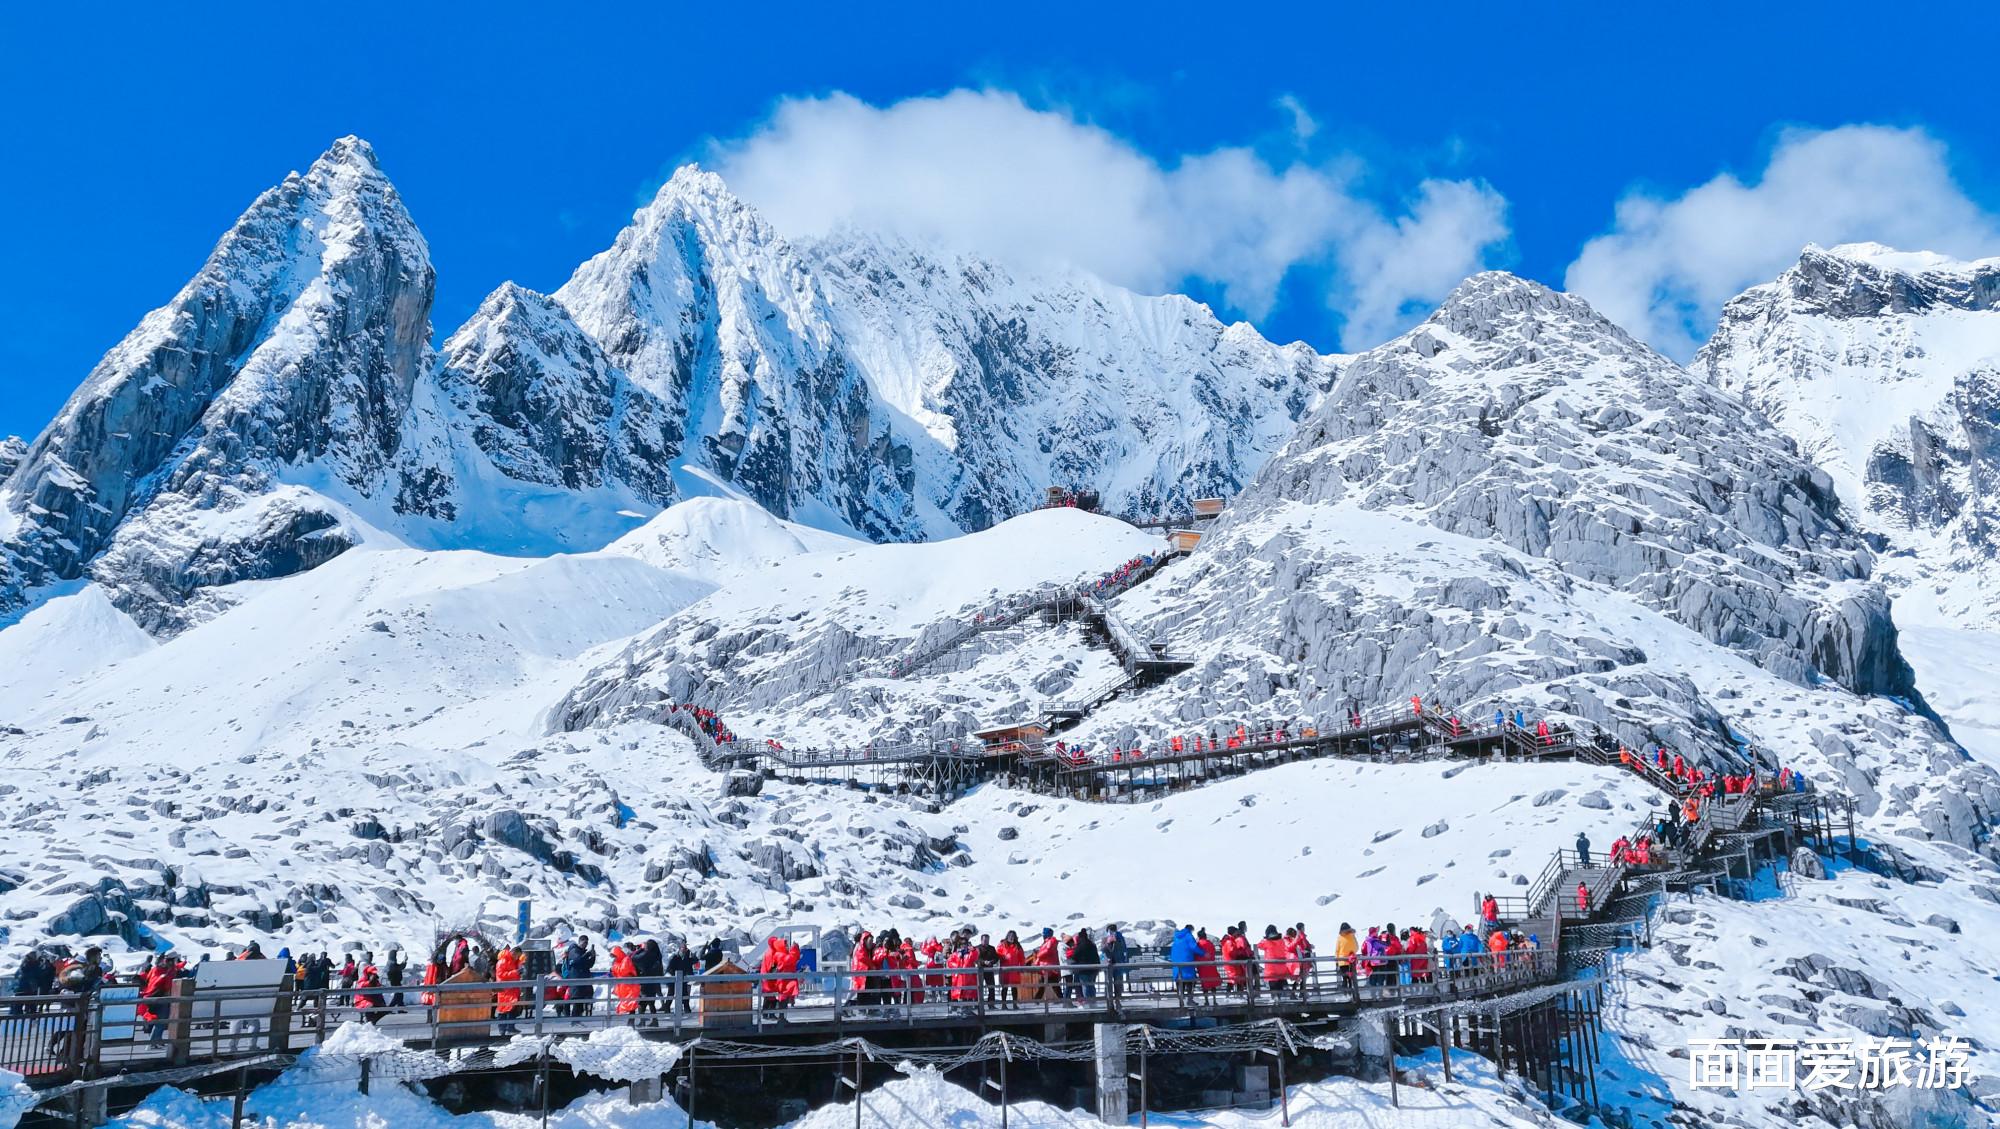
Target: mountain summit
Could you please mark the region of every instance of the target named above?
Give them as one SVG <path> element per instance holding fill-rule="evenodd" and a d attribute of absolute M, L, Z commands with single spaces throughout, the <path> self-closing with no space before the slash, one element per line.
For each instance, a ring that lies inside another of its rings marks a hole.
<path fill-rule="evenodd" d="M 1833 477 L 1837 490 L 1865 526 L 1893 544 L 1892 572 L 1931 590 L 1948 619 L 2000 627 L 2000 574 L 1991 565 L 2000 539 L 2000 258 L 1963 262 L 1928 253 L 1899 252 L 1871 243 L 1826 249 L 1807 247 L 1796 264 L 1770 283 L 1752 288 L 1726 304 L 1716 334 L 1693 361 L 1694 370 L 1756 405 Z"/>
<path fill-rule="evenodd" d="M 0 529 L 6 563 L 0 567 L 0 609 L 20 605 L 31 587 L 78 576 L 95 561 L 117 580 L 129 606 L 151 605 L 153 622 L 166 625 L 198 588 L 289 573 L 325 560 L 353 542 L 355 533 L 337 508 L 305 499 L 294 483 L 304 473 L 361 494 L 383 490 L 413 387 L 426 371 L 434 277 L 425 243 L 366 143 L 350 136 L 258 198 L 217 245 L 200 271 L 168 304 L 152 312 L 100 361 L 0 488 Z"/>
<path fill-rule="evenodd" d="M 550 296 L 506 283 L 434 352 L 428 323 L 434 278 L 424 241 L 365 142 L 347 137 L 251 205 L 186 288 L 110 351 L 43 434 L 0 466 L 0 616 L 27 606 L 54 583 L 91 575 L 149 630 L 170 634 L 227 602 L 227 585 L 309 569 L 364 541 L 533 553 L 599 548 L 679 499 L 706 493 L 750 498 L 784 519 L 874 540 L 917 540 L 979 529 L 1032 506 L 1048 484 L 1098 488 L 1110 508 L 1144 514 L 1185 509 L 1190 498 L 1235 491 L 1279 444 L 1337 367 L 1301 345 L 1283 349 L 1181 297 L 1142 297 L 1073 272 L 1023 279 L 980 260 L 852 234 L 817 243 L 791 244 L 711 172 L 680 169 L 613 243 Z"/>

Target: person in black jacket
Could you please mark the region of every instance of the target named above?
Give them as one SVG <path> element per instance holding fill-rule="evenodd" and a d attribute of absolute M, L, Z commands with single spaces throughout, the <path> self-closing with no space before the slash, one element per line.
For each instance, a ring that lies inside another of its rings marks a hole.
<path fill-rule="evenodd" d="M 1000 959 L 997 949 L 990 941 L 990 934 L 982 933 L 975 951 L 976 965 L 979 970 L 979 980 L 985 1002 L 989 1007 L 1000 1004 L 1000 982 L 999 973 Z"/>
<path fill-rule="evenodd" d="M 24 958 L 13 982 L 12 994 L 24 997 L 42 996 L 52 994 L 54 981 L 54 965 L 40 950 L 31 950 Z M 15 1006 L 15 1014 L 33 1014 L 41 1010 L 41 1004 L 26 1004 Z"/>
<path fill-rule="evenodd" d="M 634 957 L 634 972 L 641 977 L 660 977 L 666 975 L 664 958 L 657 939 L 648 939 Z M 661 993 L 661 986 L 657 983 L 645 983 L 640 986 L 640 998 L 637 1005 L 637 1014 L 650 1016 L 657 1015 L 659 1011 L 658 999 Z M 657 1025 L 657 1019 L 639 1021 L 646 1025 Z"/>
<path fill-rule="evenodd" d="M 1075 998 L 1081 1000 L 1092 1000 L 1096 997 L 1098 969 L 1100 953 L 1087 927 L 1079 927 L 1067 956 L 1072 968 L 1071 974 Z"/>
<path fill-rule="evenodd" d="M 392 948 L 389 953 L 385 973 L 386 982 L 390 987 L 400 989 L 404 984 L 407 971 L 408 959 L 407 953 L 399 948 Z M 397 990 L 391 997 L 390 1004 L 391 1008 L 402 1008 L 404 1004 L 404 994 Z"/>
<path fill-rule="evenodd" d="M 679 1010 L 683 1015 L 690 1012 L 690 990 L 687 978 L 697 973 L 702 968 L 684 940 L 677 943 L 674 953 L 668 958 L 664 966 L 664 975 L 680 977 L 675 986 L 675 994 Z"/>

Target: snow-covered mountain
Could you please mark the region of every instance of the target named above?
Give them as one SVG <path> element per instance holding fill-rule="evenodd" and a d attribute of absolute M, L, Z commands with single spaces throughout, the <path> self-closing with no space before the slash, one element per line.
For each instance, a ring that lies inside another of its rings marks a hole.
<path fill-rule="evenodd" d="M 1949 612 L 2000 623 L 2000 587 L 1986 571 L 1995 554 L 1996 489 L 2000 483 L 2000 259 L 1961 262 L 1934 255 L 1896 252 L 1872 243 L 1806 249 L 1797 264 L 1771 283 L 1750 289 L 1727 304 L 1715 334 L 1694 360 L 1696 370 L 1753 402 L 1798 441 L 1805 453 L 1832 475 L 1843 500 L 1903 553 L 1918 556 L 1940 586 Z M 1969 582 L 1953 583 L 1947 573 L 1982 573 Z"/>
<path fill-rule="evenodd" d="M 197 276 L 104 356 L 0 488 L 0 610 L 20 608 L 31 589 L 94 571 L 154 628 L 182 623 L 181 607 L 208 586 L 293 573 L 326 561 L 357 542 L 363 534 L 330 494 L 374 495 L 399 489 L 393 459 L 414 387 L 429 369 L 429 315 L 434 280 L 426 246 L 366 144 L 348 137 L 308 168 L 262 195 L 218 244 Z"/>
<path fill-rule="evenodd" d="M 33 445 L 0 445 L 0 532 L 9 589 L 0 608 L 0 826 L 34 849 L 0 862 L 0 960 L 42 937 L 117 936 L 134 946 L 421 944 L 437 924 L 511 927 L 517 898 L 532 899 L 539 928 L 745 936 L 778 919 L 909 930 L 1115 920 L 1421 920 L 1463 913 L 1474 890 L 1524 885 L 1579 830 L 1606 844 L 1658 801 L 1633 774 L 1581 763 L 1298 763 L 1123 807 L 982 787 L 941 810 L 923 799 L 771 780 L 747 796 L 703 767 L 676 705 L 711 707 L 739 732 L 792 745 L 966 735 L 1115 681 L 1120 667 L 1076 622 L 1013 614 L 1037 595 L 1100 578 L 1164 547 L 1155 534 L 1075 509 L 1022 512 L 1048 481 L 1097 486 L 1115 509 L 1164 510 L 1211 490 L 1235 495 L 1196 551 L 1107 601 L 1117 632 L 1191 658 L 1192 671 L 1109 701 L 1064 736 L 1085 748 L 1128 748 L 1238 721 L 1314 718 L 1402 699 L 1588 719 L 1722 766 L 1787 763 L 1858 800 L 1857 825 L 1881 870 L 1759 886 L 1763 902 L 1677 901 L 1610 986 L 1615 1045 L 1602 1089 L 1651 1124 L 1956 1124 L 1972 1112 L 1956 1094 L 1892 1108 L 1866 1097 L 1691 1091 L 1675 1050 L 1700 1035 L 1963 1034 L 1976 1040 L 1978 1074 L 2000 1039 L 2000 958 L 1960 939 L 2000 935 L 1999 774 L 1970 758 L 1925 712 L 1934 684 L 1910 664 L 1904 605 L 1933 537 L 1953 546 L 1937 576 L 1979 559 L 1978 411 L 1816 444 L 1803 411 L 1830 354 L 1956 397 L 1970 364 L 1934 380 L 1948 331 L 1910 332 L 1992 316 L 1990 273 L 1865 251 L 1823 256 L 1846 282 L 1793 280 L 1758 313 L 1742 299 L 1692 375 L 1569 296 L 1503 273 L 1475 275 L 1409 334 L 1350 359 L 1279 348 L 1181 298 L 1141 298 L 1075 274 L 1022 279 L 981 260 L 854 233 L 790 244 L 704 172 L 678 173 L 609 249 L 551 295 L 504 285 L 432 353 L 424 246 L 364 145 L 349 140 L 254 206 L 185 293 L 134 331 Z M 1923 489 L 1895 492 L 1897 450 Z M 1800 359 L 1768 389 L 1769 357 Z"/>
<path fill-rule="evenodd" d="M 2000 659 L 2000 421 L 2000 258 L 1969 262 L 1857 243 L 1826 250 L 1809 246 L 1792 269 L 1730 301 L 1713 338 L 1694 359 L 1695 371 L 1743 396 L 1773 419 L 1826 472 L 1857 521 L 1882 547 L 1879 574 L 1889 587 L 1919 687 L 1973 750 L 2000 765 L 2000 700 L 1981 673 Z"/>
<path fill-rule="evenodd" d="M 976 530 L 1030 507 L 1048 484 L 1098 488 L 1111 508 L 1155 513 L 1240 487 L 1330 379 L 1336 363 L 1301 346 L 1279 348 L 1182 297 L 1142 297 L 1076 274 L 1020 279 L 980 260 L 854 235 L 795 247 L 709 173 L 683 168 L 615 241 L 551 296 L 505 284 L 433 352 L 428 321 L 434 279 L 423 240 L 367 145 L 351 137 L 259 199 L 219 244 L 197 277 L 107 355 L 40 438 L 0 452 L 0 614 L 19 611 L 57 583 L 89 575 L 149 630 L 170 634 L 211 613 L 217 587 L 311 569 L 363 541 L 525 553 L 597 549 L 678 499 L 706 494 L 748 497 L 785 519 L 877 540 L 910 540 Z"/>

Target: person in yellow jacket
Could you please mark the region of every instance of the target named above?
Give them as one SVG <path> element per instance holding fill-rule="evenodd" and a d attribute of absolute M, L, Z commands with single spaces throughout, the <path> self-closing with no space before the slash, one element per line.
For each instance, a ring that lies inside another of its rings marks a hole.
<path fill-rule="evenodd" d="M 1350 923 L 1343 922 L 1339 929 L 1334 953 L 1343 987 L 1352 988 L 1355 984 L 1356 961 L 1359 951 L 1359 941 Z"/>

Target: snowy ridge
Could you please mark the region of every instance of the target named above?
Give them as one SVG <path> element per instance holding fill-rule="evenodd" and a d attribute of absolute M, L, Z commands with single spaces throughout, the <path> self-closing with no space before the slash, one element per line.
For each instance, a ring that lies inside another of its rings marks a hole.
<path fill-rule="evenodd" d="M 551 296 L 506 283 L 432 353 L 428 249 L 365 142 L 349 137 L 251 206 L 190 284 L 110 352 L 33 445 L 0 444 L 0 615 L 12 615 L 86 574 L 150 633 L 170 635 L 221 611 L 221 587 L 309 570 L 362 543 L 536 554 L 599 549 L 676 501 L 701 495 L 751 499 L 785 520 L 872 540 L 917 540 L 984 528 L 1033 506 L 1049 484 L 1098 489 L 1112 509 L 1148 513 L 1185 509 L 1189 498 L 1234 492 L 1281 442 L 1338 365 L 1300 345 L 1281 349 L 1182 297 L 1144 298 L 1072 272 L 1041 279 L 1013 277 L 986 263 L 860 236 L 796 247 L 704 170 L 682 168 L 616 239 Z"/>

